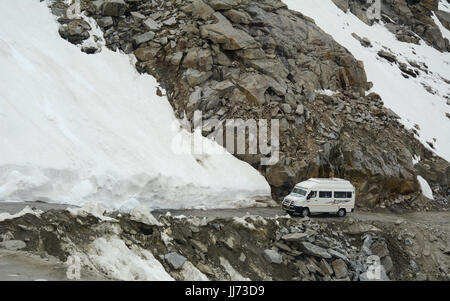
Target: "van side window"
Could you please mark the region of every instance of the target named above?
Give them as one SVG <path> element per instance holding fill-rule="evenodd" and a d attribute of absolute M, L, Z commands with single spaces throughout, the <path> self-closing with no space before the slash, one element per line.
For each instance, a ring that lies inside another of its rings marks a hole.
<path fill-rule="evenodd" d="M 347 197 L 346 195 L 347 198 L 352 198 L 352 192 L 346 192 Z"/>
<path fill-rule="evenodd" d="M 334 194 L 334 198 L 347 198 L 347 192 L 337 191 L 335 191 Z"/>
<path fill-rule="evenodd" d="M 319 194 L 319 198 L 332 198 L 332 192 L 330 191 L 320 191 Z"/>

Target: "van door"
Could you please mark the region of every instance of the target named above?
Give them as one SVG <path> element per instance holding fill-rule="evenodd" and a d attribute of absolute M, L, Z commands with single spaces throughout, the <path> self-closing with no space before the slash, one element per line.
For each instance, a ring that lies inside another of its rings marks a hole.
<path fill-rule="evenodd" d="M 332 190 L 329 190 L 325 191 L 319 191 L 319 193 L 317 205 L 319 211 L 317 212 L 330 212 L 334 211 L 334 207 L 337 207 L 332 204 L 333 203 L 333 199 L 332 197 L 333 193 Z"/>
<path fill-rule="evenodd" d="M 308 209 L 309 207 L 310 212 L 316 212 L 317 206 L 314 205 L 316 205 L 318 200 L 317 195 L 317 191 L 310 191 L 308 194 L 306 203 L 308 204 Z"/>

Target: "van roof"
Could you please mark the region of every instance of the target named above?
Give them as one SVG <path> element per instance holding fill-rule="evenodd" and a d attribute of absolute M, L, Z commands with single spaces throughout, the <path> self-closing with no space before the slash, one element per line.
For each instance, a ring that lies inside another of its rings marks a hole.
<path fill-rule="evenodd" d="M 312 188 L 321 189 L 349 189 L 354 190 L 354 186 L 348 180 L 337 178 L 312 178 L 305 181 L 297 184 L 296 187 Z"/>

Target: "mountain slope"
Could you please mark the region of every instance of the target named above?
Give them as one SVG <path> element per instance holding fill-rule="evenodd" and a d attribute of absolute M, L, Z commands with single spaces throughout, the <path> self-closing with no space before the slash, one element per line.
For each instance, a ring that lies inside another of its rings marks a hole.
<path fill-rule="evenodd" d="M 450 96 L 450 53 L 438 51 L 421 40 L 420 45 L 401 42 L 386 28 L 382 22 L 369 26 L 363 22 L 350 12 L 344 13 L 331 1 L 322 1 L 314 2 L 285 0 L 290 9 L 296 10 L 314 19 L 317 25 L 329 34 L 339 43 L 345 47 L 358 59 L 363 60 L 368 79 L 374 83 L 372 91 L 378 93 L 382 98 L 386 106 L 392 110 L 401 117 L 401 122 L 409 129 L 418 128 L 417 138 L 428 148 L 446 160 L 450 161 L 450 119 L 445 115 L 450 112 L 450 106 L 446 104 Z M 410 64 L 427 65 L 426 70 L 420 70 L 417 76 L 405 78 L 399 67 L 401 63 L 406 64 L 410 69 L 414 69 Z M 380 50 L 390 51 L 395 56 L 398 63 L 393 63 L 377 55 Z M 372 47 L 365 47 L 356 39 L 352 36 L 353 32 L 362 38 L 367 38 L 371 43 Z M 449 32 L 442 27 L 444 36 Z M 432 143 L 432 149 L 427 142 Z"/>

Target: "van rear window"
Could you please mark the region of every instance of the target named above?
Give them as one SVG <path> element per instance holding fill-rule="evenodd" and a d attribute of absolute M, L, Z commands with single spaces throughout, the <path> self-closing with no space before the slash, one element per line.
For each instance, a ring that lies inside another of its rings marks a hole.
<path fill-rule="evenodd" d="M 319 194 L 319 198 L 332 198 L 332 192 L 330 191 L 320 191 Z"/>
<path fill-rule="evenodd" d="M 343 192 L 335 191 L 334 194 L 334 198 L 352 198 L 352 192 Z"/>

